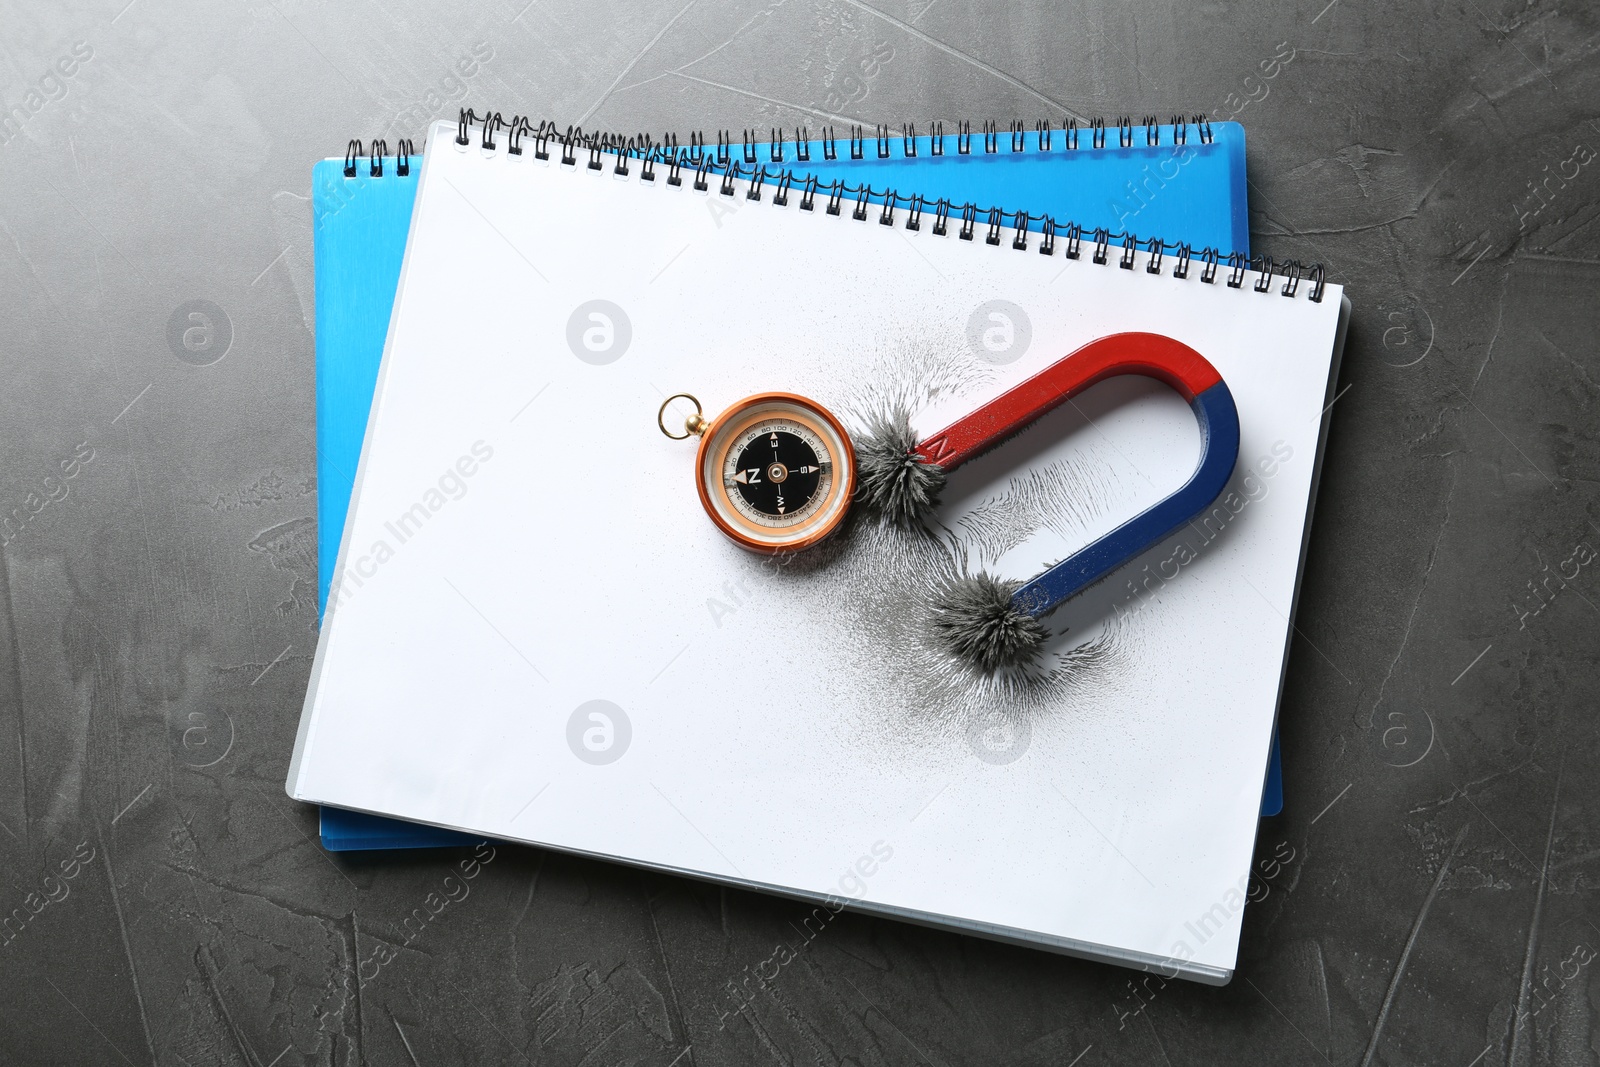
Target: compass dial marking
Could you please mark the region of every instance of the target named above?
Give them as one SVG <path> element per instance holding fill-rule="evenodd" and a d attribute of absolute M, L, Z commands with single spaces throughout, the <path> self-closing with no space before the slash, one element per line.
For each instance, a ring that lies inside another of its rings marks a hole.
<path fill-rule="evenodd" d="M 735 508 L 748 520 L 767 528 L 783 528 L 806 521 L 826 500 L 832 481 L 832 456 L 825 441 L 810 427 L 795 420 L 778 415 L 756 422 L 737 435 L 727 446 L 723 467 L 724 481 Z"/>

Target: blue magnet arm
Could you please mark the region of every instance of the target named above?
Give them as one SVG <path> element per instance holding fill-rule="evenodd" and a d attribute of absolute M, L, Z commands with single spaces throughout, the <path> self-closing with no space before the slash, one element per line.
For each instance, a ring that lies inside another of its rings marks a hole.
<path fill-rule="evenodd" d="M 1184 487 L 1029 581 L 1014 594 L 1012 602 L 1017 609 L 1033 617 L 1042 617 L 1169 536 L 1209 508 L 1229 481 L 1237 463 L 1240 433 L 1237 409 L 1227 385 L 1220 381 L 1196 394 L 1190 405 L 1201 430 L 1202 447 L 1199 465 Z"/>

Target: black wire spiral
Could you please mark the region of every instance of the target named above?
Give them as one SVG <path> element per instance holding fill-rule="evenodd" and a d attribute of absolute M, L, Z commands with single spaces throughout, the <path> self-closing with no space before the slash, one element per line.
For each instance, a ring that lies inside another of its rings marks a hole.
<path fill-rule="evenodd" d="M 558 147 L 560 165 L 576 166 L 581 155 L 588 170 L 603 171 L 609 154 L 613 175 L 626 178 L 637 162 L 641 181 L 654 182 L 663 168 L 667 185 L 681 187 L 684 168 L 691 169 L 693 189 L 707 193 L 715 179 L 718 195 L 733 197 L 739 180 L 747 182 L 744 199 L 759 201 L 770 182 L 773 202 L 783 207 L 797 183 L 800 189 L 799 209 L 812 212 L 819 193 L 825 194 L 825 213 L 838 216 L 846 199 L 854 200 L 851 218 L 866 222 L 874 205 L 880 225 L 893 226 L 897 211 L 905 208 L 905 229 L 919 231 L 925 211 L 932 207 L 934 235 L 945 236 L 952 213 L 960 216 L 958 239 L 972 241 L 981 216 L 987 245 L 1000 245 L 1004 228 L 1012 228 L 1011 249 L 1027 252 L 1030 233 L 1039 232 L 1038 253 L 1053 256 L 1060 234 L 1066 259 L 1079 259 L 1085 230 L 1047 215 L 903 195 L 895 190 L 835 181 L 822 185 L 815 176 L 800 177 L 783 165 L 790 150 L 796 162 L 809 162 L 813 142 L 807 127 L 797 127 L 791 140 L 774 127 L 767 142 L 757 141 L 758 130 L 744 129 L 737 160 L 731 131 L 718 131 L 714 150 L 703 131 L 690 132 L 686 148 L 674 133 L 661 137 L 590 131 L 518 115 L 506 121 L 500 113 L 460 109 L 454 143 L 459 150 L 472 146 L 474 125 L 482 151 L 498 150 L 497 132 L 504 131 L 507 154 L 521 157 L 530 142 L 534 159 L 546 163 Z M 1307 299 L 1321 303 L 1327 282 L 1324 266 L 1207 248 L 1195 252 L 1190 244 L 1098 228 L 1092 232 L 1094 264 L 1108 264 L 1111 244 L 1119 246 L 1118 267 L 1132 271 L 1140 245 L 1144 247 L 1147 274 L 1161 275 L 1167 253 L 1173 254 L 1172 278 L 1188 279 L 1193 258 L 1201 259 L 1200 282 L 1214 284 L 1220 262 L 1228 262 L 1227 287 L 1241 288 L 1246 270 L 1258 272 L 1252 290 L 1268 294 L 1281 273 L 1280 296 L 1296 298 L 1302 279 L 1309 281 Z M 1119 148 L 1133 147 L 1138 126 L 1146 146 L 1187 144 L 1191 125 L 1201 144 L 1213 144 L 1214 132 L 1205 116 L 1173 116 L 1169 125 L 1148 114 L 1137 126 L 1128 115 L 1115 120 Z M 1065 151 L 1106 148 L 1111 127 L 1099 117 L 1090 121 L 1086 140 L 1075 118 L 1055 130 L 1047 120 L 1034 124 L 1035 151 L 1051 151 L 1058 133 Z M 859 124 L 848 132 L 849 159 L 863 160 L 870 145 L 877 159 L 889 158 L 896 138 L 904 158 L 916 158 L 918 149 L 915 125 L 903 125 L 897 139 L 888 126 L 879 124 L 870 138 Z M 1003 132 L 994 121 L 986 121 L 980 130 L 984 154 L 1028 151 L 1026 125 L 1016 120 Z M 957 155 L 974 154 L 972 123 L 961 121 L 955 135 Z M 835 127 L 825 126 L 820 141 L 825 160 L 838 159 L 839 140 Z M 946 154 L 944 123 L 933 122 L 928 147 L 934 157 Z M 399 141 L 396 156 L 396 175 L 409 176 L 412 141 Z M 350 140 L 343 174 L 354 179 L 363 142 Z M 386 144 L 375 140 L 368 175 L 381 178 Z M 764 142 L 768 159 L 758 159 Z"/>
<path fill-rule="evenodd" d="M 410 160 L 416 153 L 411 139 L 400 139 L 397 144 L 395 156 L 395 174 L 400 177 L 408 177 L 411 171 Z M 368 177 L 379 178 L 384 177 L 384 161 L 388 154 L 387 141 L 382 139 L 375 139 L 372 143 L 372 150 L 369 156 Z M 358 174 L 358 160 L 365 154 L 362 140 L 350 139 L 344 159 L 343 174 L 345 178 L 356 178 Z"/>

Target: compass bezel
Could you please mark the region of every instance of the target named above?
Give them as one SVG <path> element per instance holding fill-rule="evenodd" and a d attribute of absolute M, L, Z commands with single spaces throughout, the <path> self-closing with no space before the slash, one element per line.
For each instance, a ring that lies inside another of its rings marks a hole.
<path fill-rule="evenodd" d="M 824 540 L 839 528 L 846 516 L 855 489 L 856 473 L 855 453 L 849 435 L 838 419 L 822 405 L 804 396 L 783 392 L 768 392 L 745 397 L 720 414 L 701 437 L 696 459 L 696 484 L 703 507 L 721 532 L 746 550 L 770 555 L 803 550 Z M 833 469 L 823 501 L 810 518 L 791 527 L 775 528 L 758 525 L 744 517 L 728 495 L 722 476 L 729 449 L 751 425 L 769 419 L 783 419 L 803 426 L 826 444 Z"/>

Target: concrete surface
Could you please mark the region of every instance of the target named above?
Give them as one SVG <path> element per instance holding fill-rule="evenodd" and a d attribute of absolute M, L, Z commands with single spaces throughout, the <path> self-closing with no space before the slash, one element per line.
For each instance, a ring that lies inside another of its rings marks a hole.
<path fill-rule="evenodd" d="M 525 0 L 479 5 L 148 0 L 53 3 L 0 1 L 0 305 L 0 512 L 10 516 L 0 560 L 0 914 L 23 915 L 0 935 L 0 1062 L 8 1064 L 861 1064 L 1268 1064 L 1595 1065 L 1600 844 L 1595 668 L 1600 604 L 1596 417 L 1600 391 L 1600 9 L 1572 1 L 1375 4 L 1369 0 L 1011 3 L 964 0 L 673 0 L 667 5 Z M 286 801 L 281 786 L 314 643 L 314 473 L 309 168 L 353 137 L 413 135 L 463 102 L 632 130 L 864 121 L 1205 112 L 1248 124 L 1255 249 L 1326 264 L 1356 304 L 1283 706 L 1288 810 L 1261 830 L 1262 899 L 1248 909 L 1239 977 L 1227 988 L 1132 983 L 1128 972 L 881 921 L 841 916 L 749 1004 L 736 988 L 794 933 L 799 905 L 522 849 L 331 858 L 315 844 L 315 813 Z M 229 339 L 221 360 L 179 359 L 167 336 L 173 312 L 198 299 L 220 307 Z M 420 925 L 402 923 L 467 862 L 470 894 Z M 1288 47 L 1294 58 L 1265 80 L 1259 64 Z"/>

